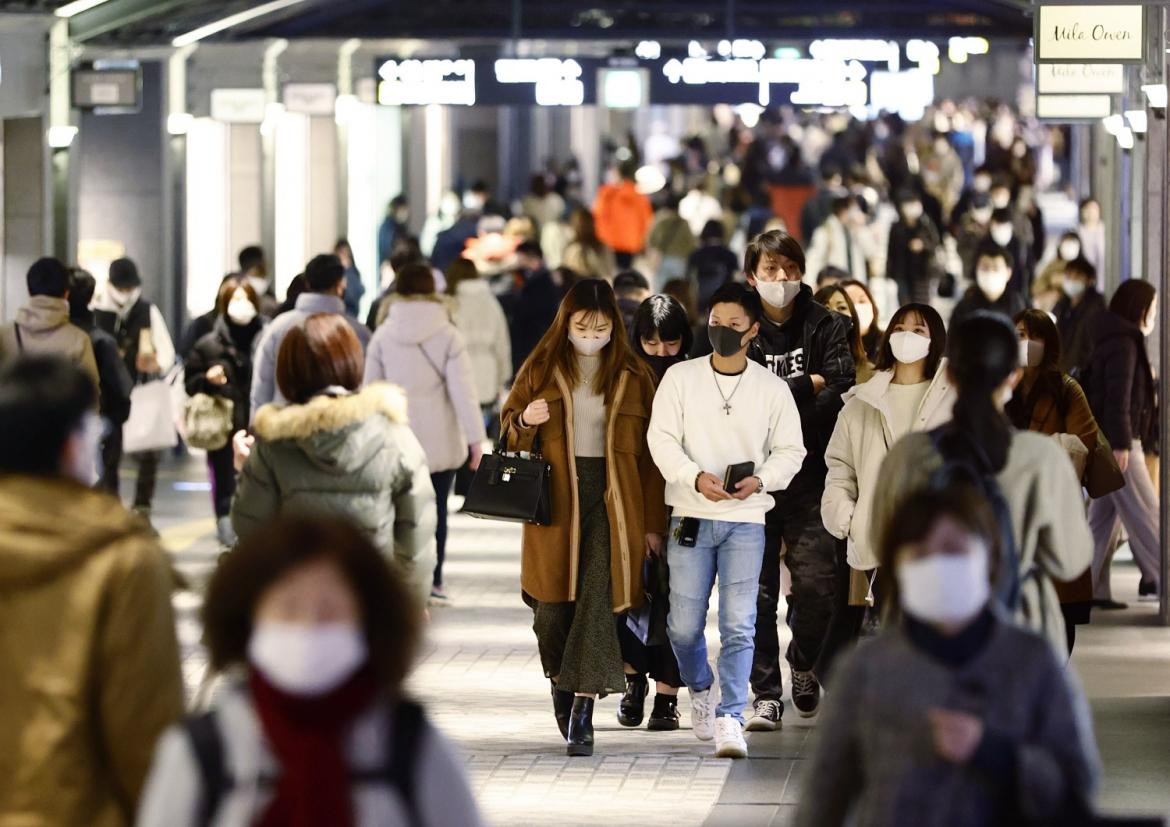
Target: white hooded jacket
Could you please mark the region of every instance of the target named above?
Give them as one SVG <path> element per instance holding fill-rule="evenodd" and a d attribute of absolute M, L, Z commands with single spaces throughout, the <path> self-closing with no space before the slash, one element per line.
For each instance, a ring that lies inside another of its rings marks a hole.
<path fill-rule="evenodd" d="M 460 282 L 456 289 L 454 318 L 456 326 L 465 339 L 471 361 L 478 402 L 483 406 L 496 403 L 512 374 L 511 340 L 507 321 L 499 301 L 492 293 L 488 282 L 482 278 Z"/>
<path fill-rule="evenodd" d="M 459 468 L 468 457 L 468 445 L 487 439 L 466 342 L 452 322 L 449 298 L 437 295 L 407 297 L 395 296 L 390 304 L 385 322 L 379 326 L 368 346 L 365 375 L 366 384 L 384 380 L 398 385 L 406 391 L 412 429 L 425 451 L 430 472 L 435 473 Z"/>
<path fill-rule="evenodd" d="M 872 548 L 869 534 L 873 500 L 881 465 L 894 441 L 887 396 L 893 377 L 893 371 L 880 371 L 866 383 L 856 386 L 845 395 L 845 402 L 826 451 L 827 475 L 821 510 L 824 527 L 836 538 L 849 540 L 847 558 L 851 568 L 867 571 L 877 567 L 876 549 Z M 910 432 L 929 431 L 951 420 L 956 394 L 946 378 L 946 360 L 942 359 L 916 413 Z"/>

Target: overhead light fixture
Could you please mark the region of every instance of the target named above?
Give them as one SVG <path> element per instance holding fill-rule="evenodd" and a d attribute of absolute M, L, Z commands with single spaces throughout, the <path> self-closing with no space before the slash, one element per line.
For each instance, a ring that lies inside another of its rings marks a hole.
<path fill-rule="evenodd" d="M 57 17 L 66 18 L 66 19 L 104 4 L 110 0 L 75 0 L 56 9 L 54 13 Z"/>
<path fill-rule="evenodd" d="M 1124 119 L 1121 114 L 1112 114 L 1102 118 L 1102 124 L 1107 133 L 1116 137 L 1121 130 L 1126 128 Z"/>
<path fill-rule="evenodd" d="M 1128 110 L 1124 113 L 1127 121 L 1134 132 L 1139 134 L 1146 133 L 1148 128 L 1148 117 L 1145 110 Z"/>
<path fill-rule="evenodd" d="M 1141 89 L 1148 99 L 1150 106 L 1157 108 L 1164 109 L 1167 107 L 1168 92 L 1166 84 L 1150 84 L 1146 85 L 1142 85 Z"/>
<path fill-rule="evenodd" d="M 200 27 L 174 38 L 172 42 L 173 47 L 179 48 L 196 43 L 206 38 L 251 20 L 303 3 L 306 0 L 272 0 L 272 1 L 229 16 Z"/>
<path fill-rule="evenodd" d="M 1133 131 L 1128 127 L 1123 127 L 1116 135 L 1117 141 L 1122 150 L 1133 150 L 1135 143 Z"/>
<path fill-rule="evenodd" d="M 78 133 L 78 128 L 74 126 L 50 126 L 47 131 L 46 139 L 50 148 L 57 149 L 65 149 L 70 146 Z"/>

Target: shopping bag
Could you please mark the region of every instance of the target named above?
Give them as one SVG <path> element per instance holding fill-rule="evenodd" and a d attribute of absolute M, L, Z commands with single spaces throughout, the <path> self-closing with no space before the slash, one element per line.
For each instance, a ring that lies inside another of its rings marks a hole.
<path fill-rule="evenodd" d="M 127 454 L 165 450 L 172 448 L 177 444 L 178 436 L 175 424 L 175 414 L 171 383 L 164 379 L 160 378 L 147 381 L 134 387 L 131 393 L 130 415 L 123 427 L 123 451 Z"/>

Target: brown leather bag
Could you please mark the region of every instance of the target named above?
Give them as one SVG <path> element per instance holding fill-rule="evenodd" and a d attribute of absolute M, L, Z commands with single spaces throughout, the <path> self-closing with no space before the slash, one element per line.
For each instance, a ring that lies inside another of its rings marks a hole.
<path fill-rule="evenodd" d="M 1118 465 L 1110 445 L 1098 427 L 1096 444 L 1090 453 L 1082 483 L 1091 498 L 1097 499 L 1119 490 L 1127 483 Z"/>

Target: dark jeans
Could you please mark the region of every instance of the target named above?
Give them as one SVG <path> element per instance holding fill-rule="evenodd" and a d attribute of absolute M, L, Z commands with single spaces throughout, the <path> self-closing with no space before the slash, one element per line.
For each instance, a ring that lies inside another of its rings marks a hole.
<path fill-rule="evenodd" d="M 216 517 L 221 518 L 229 515 L 232 498 L 236 487 L 236 475 L 233 462 L 233 449 L 230 440 L 223 448 L 207 452 L 207 461 L 211 486 L 211 496 Z"/>
<path fill-rule="evenodd" d="M 670 645 L 648 645 L 642 642 L 635 633 L 630 631 L 625 613 L 616 616 L 618 638 L 623 662 L 629 664 L 638 674 L 663 683 L 677 689 L 683 685 L 676 658 Z"/>
<path fill-rule="evenodd" d="M 119 469 L 123 456 L 121 427 L 113 427 L 102 444 L 102 472 L 98 487 L 120 497 L 120 484 Z M 152 506 L 156 486 L 160 452 L 143 452 L 132 455 L 138 465 L 138 472 L 133 507 L 149 510 Z"/>
<path fill-rule="evenodd" d="M 822 655 L 834 610 L 834 596 L 838 577 L 836 539 L 825 530 L 820 513 L 821 492 L 816 490 L 791 496 L 783 492 L 773 494 L 778 504 L 766 516 L 764 555 L 758 594 L 754 658 L 751 677 L 751 685 L 757 699 L 781 700 L 782 678 L 779 660 L 778 611 L 780 589 L 780 553 L 782 542 L 786 549 L 785 561 L 792 578 L 792 592 L 788 599 L 787 621 L 793 637 L 787 652 L 787 660 L 794 671 L 813 671 Z"/>
<path fill-rule="evenodd" d="M 857 641 L 860 637 L 866 614 L 866 606 L 849 606 L 851 570 L 847 561 L 847 540 L 835 540 L 836 548 L 836 572 L 833 611 L 820 658 L 815 670 L 821 684 L 827 686 L 830 672 L 836 658 Z"/>
<path fill-rule="evenodd" d="M 160 460 L 160 452 L 155 451 L 132 454 L 138 465 L 138 474 L 135 491 L 134 507 L 147 510 L 151 509 L 156 486 L 158 468 Z"/>
<path fill-rule="evenodd" d="M 443 582 L 442 575 L 442 568 L 444 561 L 447 536 L 448 508 L 448 501 L 456 473 L 455 469 L 431 474 L 431 480 L 435 491 L 436 499 L 437 524 L 436 531 L 436 550 L 437 560 L 433 578 L 433 585 L 441 586 Z"/>
<path fill-rule="evenodd" d="M 102 471 L 97 487 L 116 496 L 120 496 L 119 487 L 119 467 L 122 456 L 122 431 L 121 426 L 111 425 L 101 445 Z"/>

